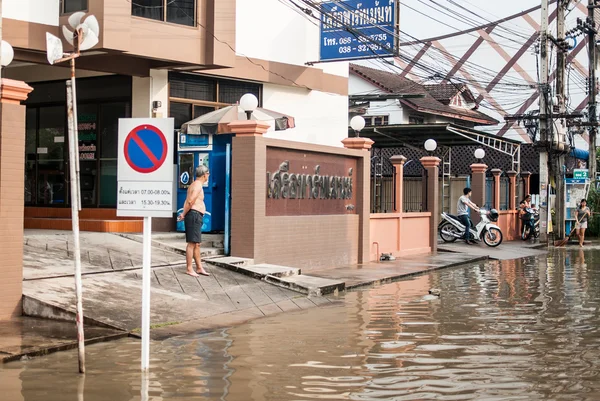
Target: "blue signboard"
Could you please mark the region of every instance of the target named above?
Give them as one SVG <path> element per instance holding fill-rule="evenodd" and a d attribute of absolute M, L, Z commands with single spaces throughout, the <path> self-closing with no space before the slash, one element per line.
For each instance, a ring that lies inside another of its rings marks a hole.
<path fill-rule="evenodd" d="M 396 23 L 396 0 L 340 0 L 321 4 L 321 14 L 320 61 L 376 57 L 393 55 L 395 27 Z"/>

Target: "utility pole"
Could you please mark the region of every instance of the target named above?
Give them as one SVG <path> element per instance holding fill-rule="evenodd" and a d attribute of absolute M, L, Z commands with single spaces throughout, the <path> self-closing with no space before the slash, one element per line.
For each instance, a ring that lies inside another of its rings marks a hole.
<path fill-rule="evenodd" d="M 595 183 L 597 174 L 596 158 L 597 134 L 597 130 L 596 97 L 597 93 L 596 80 L 596 34 L 594 14 L 595 10 L 596 0 L 588 0 L 588 19 L 587 23 L 592 26 L 587 30 L 588 36 L 589 66 L 588 116 L 590 125 L 589 134 L 589 176 L 593 184 Z"/>
<path fill-rule="evenodd" d="M 556 227 L 555 232 L 557 237 L 561 239 L 565 238 L 565 227 L 566 201 L 564 169 L 565 169 L 565 152 L 567 151 L 566 140 L 566 121 L 563 117 L 566 112 L 565 84 L 566 60 L 567 51 L 565 45 L 565 12 L 570 0 L 557 0 L 557 35 L 556 39 L 557 45 L 556 95 L 558 103 L 558 115 L 561 116 L 553 127 L 555 131 L 552 142 L 552 147 L 554 155 L 550 158 L 551 168 L 554 177 L 556 193 L 555 202 L 555 215 Z"/>
<path fill-rule="evenodd" d="M 550 192 L 548 174 L 548 129 L 549 125 L 548 118 L 548 100 L 549 96 L 548 79 L 549 62 L 548 57 L 548 0 L 542 0 L 541 7 L 540 49 L 540 79 L 539 88 L 540 94 L 539 98 L 540 130 L 540 136 L 538 145 L 540 150 L 539 167 L 539 177 L 540 189 L 539 193 L 541 197 L 540 204 L 540 238 L 542 242 L 546 242 L 548 235 L 548 223 L 550 220 L 550 209 L 549 198 Z"/>

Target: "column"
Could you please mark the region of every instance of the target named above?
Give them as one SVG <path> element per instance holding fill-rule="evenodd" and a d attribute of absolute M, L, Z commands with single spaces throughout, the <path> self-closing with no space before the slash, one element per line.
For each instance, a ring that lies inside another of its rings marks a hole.
<path fill-rule="evenodd" d="M 270 128 L 268 124 L 257 121 L 235 121 L 229 124 L 230 131 L 237 134 L 232 141 L 231 210 L 231 255 L 234 256 L 254 259 L 256 263 L 262 263 L 266 251 L 261 242 L 262 229 L 264 225 L 266 202 L 266 147 L 262 136 Z"/>
<path fill-rule="evenodd" d="M 389 158 L 394 168 L 395 178 L 395 188 L 394 197 L 395 195 L 394 209 L 396 213 L 403 213 L 403 169 L 407 158 L 401 155 L 396 155 Z"/>
<path fill-rule="evenodd" d="M 507 175 L 509 178 L 509 204 L 508 209 L 511 210 L 515 210 L 516 208 L 516 198 L 517 194 L 516 181 L 517 172 L 515 171 L 509 171 L 508 170 Z"/>
<path fill-rule="evenodd" d="M 370 198 L 371 170 L 370 157 L 363 157 L 359 162 L 359 170 L 357 173 L 357 182 L 361 187 L 361 191 L 357 192 L 363 196 L 357 196 L 357 211 L 359 214 L 359 243 L 358 262 L 362 264 L 370 262 Z M 342 140 L 343 146 L 347 149 L 360 150 L 369 152 L 374 142 L 370 138 L 353 137 Z"/>
<path fill-rule="evenodd" d="M 491 171 L 493 175 L 494 182 L 493 191 L 493 195 L 492 208 L 499 210 L 500 208 L 500 179 L 502 172 L 502 170 L 498 169 L 492 169 Z"/>
<path fill-rule="evenodd" d="M 0 237 L 0 252 L 2 259 L 0 266 L 0 321 L 22 314 L 21 302 L 22 294 L 23 268 L 23 237 L 24 203 L 25 106 L 21 105 L 33 89 L 24 82 L 6 79 L 2 79 L 0 90 Z"/>
<path fill-rule="evenodd" d="M 439 222 L 439 165 L 442 159 L 432 156 L 427 156 L 420 159 L 427 176 L 427 180 L 426 184 L 427 190 L 427 211 L 431 213 L 430 224 L 430 245 L 432 253 L 437 251 L 437 240 L 438 234 L 437 230 Z"/>
<path fill-rule="evenodd" d="M 472 195 L 471 199 L 476 205 L 480 207 L 485 205 L 486 197 L 486 173 L 488 166 L 485 164 L 479 163 L 475 163 L 470 165 L 471 171 L 471 183 Z M 480 220 L 479 214 L 470 214 L 474 224 L 477 224 Z"/>
<path fill-rule="evenodd" d="M 524 190 L 524 194 L 527 195 L 531 194 L 531 188 L 530 184 L 531 172 L 526 172 L 521 172 L 521 177 L 523 178 Z"/>

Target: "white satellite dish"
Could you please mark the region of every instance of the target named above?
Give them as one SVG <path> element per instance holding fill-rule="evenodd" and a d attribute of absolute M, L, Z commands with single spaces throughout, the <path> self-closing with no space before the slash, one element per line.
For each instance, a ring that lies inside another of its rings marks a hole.
<path fill-rule="evenodd" d="M 48 62 L 52 65 L 59 59 L 63 58 L 63 48 L 62 41 L 57 37 L 49 33 L 46 33 L 47 51 L 47 56 Z"/>
<path fill-rule="evenodd" d="M 100 28 L 98 21 L 95 16 L 92 15 L 88 16 L 82 23 L 82 19 L 85 15 L 85 12 L 76 12 L 71 15 L 68 20 L 70 26 L 75 31 L 72 31 L 66 26 L 62 27 L 63 34 L 68 43 L 74 46 L 74 32 L 81 30 L 82 34 L 82 39 L 80 45 L 80 50 L 88 50 L 95 46 L 99 41 Z"/>

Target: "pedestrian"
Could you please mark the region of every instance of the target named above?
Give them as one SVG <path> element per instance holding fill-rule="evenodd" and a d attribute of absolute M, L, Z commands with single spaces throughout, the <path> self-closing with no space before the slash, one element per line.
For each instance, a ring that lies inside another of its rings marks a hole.
<path fill-rule="evenodd" d="M 591 210 L 587 207 L 587 203 L 586 199 L 582 199 L 576 211 L 576 217 L 577 221 L 576 226 L 576 233 L 579 239 L 579 243 L 580 247 L 583 247 L 585 234 L 585 230 L 587 229 L 588 217 L 591 217 Z"/>
<path fill-rule="evenodd" d="M 461 222 L 465 227 L 465 232 L 463 237 L 466 244 L 476 244 L 476 241 L 470 239 L 470 218 L 469 213 L 471 208 L 477 211 L 481 210 L 470 199 L 472 193 L 471 189 L 467 187 L 463 191 L 463 196 L 460 197 L 457 203 L 457 213 L 458 217 Z"/>
<path fill-rule="evenodd" d="M 200 249 L 201 241 L 201 231 L 203 223 L 203 217 L 206 212 L 206 207 L 204 201 L 204 196 L 203 185 L 207 182 L 210 173 L 208 167 L 201 165 L 195 169 L 195 181 L 188 188 L 182 214 L 178 217 L 178 221 L 184 220 L 185 225 L 186 247 L 186 263 L 187 269 L 186 274 L 195 277 L 202 276 L 211 276 L 202 266 Z M 196 272 L 193 268 L 193 260 L 196 264 Z"/>

